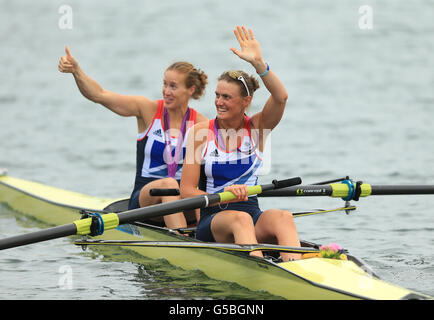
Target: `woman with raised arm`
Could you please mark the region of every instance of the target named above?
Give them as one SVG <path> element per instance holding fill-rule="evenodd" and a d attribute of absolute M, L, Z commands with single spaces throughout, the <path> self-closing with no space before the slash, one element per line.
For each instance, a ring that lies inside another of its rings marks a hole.
<path fill-rule="evenodd" d="M 133 116 L 137 118 L 138 134 L 136 160 L 137 158 L 135 183 L 129 204 L 129 209 L 137 208 L 180 199 L 180 196 L 150 196 L 149 191 L 153 188 L 179 188 L 183 161 L 185 153 L 186 141 L 185 137 L 194 124 L 203 121 L 207 122 L 207 118 L 189 106 L 189 99 L 199 99 L 203 93 L 207 83 L 207 75 L 187 62 L 177 62 L 168 67 L 164 74 L 162 90 L 162 99 L 156 100 L 151 100 L 143 96 L 135 96 L 123 95 L 103 89 L 99 84 L 84 73 L 77 61 L 71 54 L 68 46 L 65 47 L 66 55 L 61 57 L 58 68 L 60 72 L 72 73 L 79 89 L 83 96 L 92 101 L 100 104 L 120 116 Z M 187 221 L 193 223 L 197 220 L 194 212 L 184 213 L 180 212 L 164 217 L 164 224 L 171 229 L 187 227 Z"/>
<path fill-rule="evenodd" d="M 292 215 L 289 211 L 272 209 L 262 212 L 258 205 L 257 196 L 247 196 L 247 186 L 256 185 L 266 136 L 281 120 L 287 100 L 287 91 L 279 79 L 262 57 L 259 43 L 251 30 L 247 31 L 245 27 L 237 27 L 234 32 L 242 50 L 231 48 L 232 52 L 253 66 L 269 92 L 270 96 L 262 110 L 250 118 L 245 113 L 251 103 L 254 91 L 259 87 L 258 80 L 242 71 L 226 71 L 219 78 L 215 93 L 216 119 L 196 124 L 188 137 L 186 160 L 183 169 L 181 183 L 181 196 L 185 198 L 207 193 L 215 193 L 223 191 L 231 191 L 238 199 L 225 204 L 202 209 L 196 235 L 199 240 L 243 244 L 272 243 L 289 246 L 301 246 Z M 285 253 L 281 252 L 282 261 L 301 258 L 299 254 Z M 262 252 L 256 251 L 250 255 L 262 257 Z"/>

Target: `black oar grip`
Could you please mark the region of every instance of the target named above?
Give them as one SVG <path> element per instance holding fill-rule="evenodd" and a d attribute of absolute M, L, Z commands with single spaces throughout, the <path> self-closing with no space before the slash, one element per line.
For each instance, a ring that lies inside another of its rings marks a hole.
<path fill-rule="evenodd" d="M 299 177 L 295 177 L 293 178 L 282 180 L 273 180 L 272 182 L 275 187 L 275 189 L 279 189 L 288 187 L 301 184 L 302 183 L 302 179 Z"/>
<path fill-rule="evenodd" d="M 176 189 L 165 189 L 153 188 L 155 189 L 150 189 L 150 195 L 153 196 L 176 196 L 180 195 L 180 193 L 179 189 L 175 188 Z"/>

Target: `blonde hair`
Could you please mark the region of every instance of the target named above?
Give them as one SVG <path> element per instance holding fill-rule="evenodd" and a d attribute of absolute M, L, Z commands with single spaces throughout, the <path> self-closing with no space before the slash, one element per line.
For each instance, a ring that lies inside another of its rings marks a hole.
<path fill-rule="evenodd" d="M 185 82 L 186 88 L 190 88 L 195 85 L 195 91 L 191 97 L 195 99 L 199 99 L 203 95 L 206 86 L 208 82 L 208 78 L 206 74 L 201 70 L 194 67 L 191 63 L 183 61 L 179 61 L 174 63 L 167 68 L 166 71 L 173 70 L 177 71 L 186 75 Z"/>
<path fill-rule="evenodd" d="M 226 71 L 222 74 L 219 76 L 218 81 L 224 80 L 224 81 L 237 84 L 239 86 L 240 94 L 241 96 L 246 97 L 249 93 L 251 97 L 253 97 L 253 93 L 259 88 L 259 83 L 257 79 L 253 76 L 249 76 L 248 74 L 243 71 L 239 70 L 229 70 L 231 71 Z M 242 76 L 248 89 L 248 93 L 242 81 L 237 78 L 240 76 Z"/>

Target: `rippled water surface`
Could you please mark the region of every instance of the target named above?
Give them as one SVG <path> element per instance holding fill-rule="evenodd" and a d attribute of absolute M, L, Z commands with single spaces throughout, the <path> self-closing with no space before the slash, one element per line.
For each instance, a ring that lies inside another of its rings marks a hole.
<path fill-rule="evenodd" d="M 210 81 L 204 98 L 191 104 L 208 117 L 214 117 L 213 94 L 219 73 L 228 69 L 243 69 L 254 74 L 253 69 L 230 52 L 229 48 L 236 45 L 231 29 L 239 23 L 252 27 L 261 44 L 264 57 L 286 86 L 289 94 L 287 109 L 271 140 L 271 169 L 260 181 L 265 183 L 275 178 L 301 176 L 306 184 L 348 175 L 371 184 L 434 184 L 434 133 L 433 129 L 434 109 L 434 7 L 432 1 L 370 1 L 373 12 L 373 30 L 359 29 L 359 7 L 365 3 L 357 1 L 254 1 L 109 1 L 67 2 L 73 13 L 72 29 L 59 28 L 59 8 L 65 3 L 58 1 L 21 1 L 1 2 L 0 19 L 0 167 L 8 168 L 9 175 L 91 195 L 116 198 L 130 194 L 135 170 L 136 121 L 132 118 L 122 118 L 82 98 L 71 76 L 57 72 L 57 63 L 67 44 L 85 71 L 105 88 L 119 93 L 144 95 L 153 99 L 160 98 L 162 74 L 170 62 L 187 59 L 207 72 Z M 266 299 L 275 297 L 254 293 L 235 285 L 209 280 L 200 272 L 186 272 L 170 266 L 164 261 L 145 260 L 140 264 L 109 260 L 99 253 L 83 252 L 67 238 L 2 252 L 0 260 L 0 299 Z M 432 196 L 380 196 L 359 200 L 358 210 L 348 216 L 341 212 L 296 219 L 301 238 L 321 243 L 336 242 L 368 262 L 380 276 L 392 283 L 434 295 L 434 225 Z M 342 205 L 342 201 L 328 198 L 268 198 L 260 200 L 263 208 L 279 207 L 297 211 L 315 208 L 330 208 Z M 3 206 L 0 210 L 0 233 L 2 237 L 38 230 L 43 226 Z M 268 97 L 264 87 L 255 94 L 250 113 L 258 112 Z M 65 266 L 69 266 L 74 274 L 72 288 L 61 281 Z"/>

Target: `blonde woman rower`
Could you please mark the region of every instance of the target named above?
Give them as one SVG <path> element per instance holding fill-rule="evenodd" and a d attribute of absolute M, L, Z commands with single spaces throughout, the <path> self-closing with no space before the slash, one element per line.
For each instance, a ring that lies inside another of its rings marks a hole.
<path fill-rule="evenodd" d="M 253 66 L 270 94 L 269 98 L 261 111 L 249 118 L 245 113 L 251 103 L 254 91 L 259 87 L 257 79 L 241 71 L 226 71 L 219 77 L 215 95 L 216 118 L 207 122 L 202 122 L 195 125 L 189 137 L 187 148 L 186 162 L 183 169 L 181 183 L 181 196 L 185 198 L 207 193 L 217 193 L 223 191 L 232 191 L 237 197 L 236 201 L 207 208 L 201 210 L 196 236 L 199 240 L 243 244 L 272 243 L 288 246 L 301 246 L 292 215 L 289 211 L 274 209 L 263 211 L 259 208 L 257 196 L 247 197 L 247 186 L 257 185 L 258 173 L 262 160 L 262 154 L 266 133 L 275 128 L 281 120 L 288 96 L 285 88 L 277 76 L 263 60 L 259 44 L 251 30 L 247 31 L 245 27 L 237 27 L 234 32 L 242 50 L 231 49 L 233 53 Z M 283 261 L 300 258 L 299 254 L 281 253 Z M 256 251 L 250 255 L 262 257 L 262 252 Z"/>
<path fill-rule="evenodd" d="M 91 101 L 102 105 L 111 111 L 121 116 L 128 117 L 136 117 L 138 132 L 137 144 L 135 185 L 130 198 L 129 209 L 137 208 L 180 199 L 180 196 L 150 196 L 149 190 L 153 188 L 179 188 L 183 162 L 186 146 L 186 136 L 194 124 L 209 120 L 204 116 L 189 106 L 190 99 L 200 99 L 207 84 L 207 76 L 204 72 L 187 62 L 176 62 L 169 66 L 164 73 L 162 85 L 162 98 L 155 101 L 143 96 L 122 95 L 105 89 L 83 72 L 77 61 L 71 54 L 68 46 L 65 47 L 66 55 L 60 58 L 58 68 L 60 72 L 72 74 L 82 95 Z M 165 226 L 171 229 L 187 227 L 187 223 L 195 223 L 197 218 L 194 212 L 184 213 L 180 212 L 163 217 Z"/>

